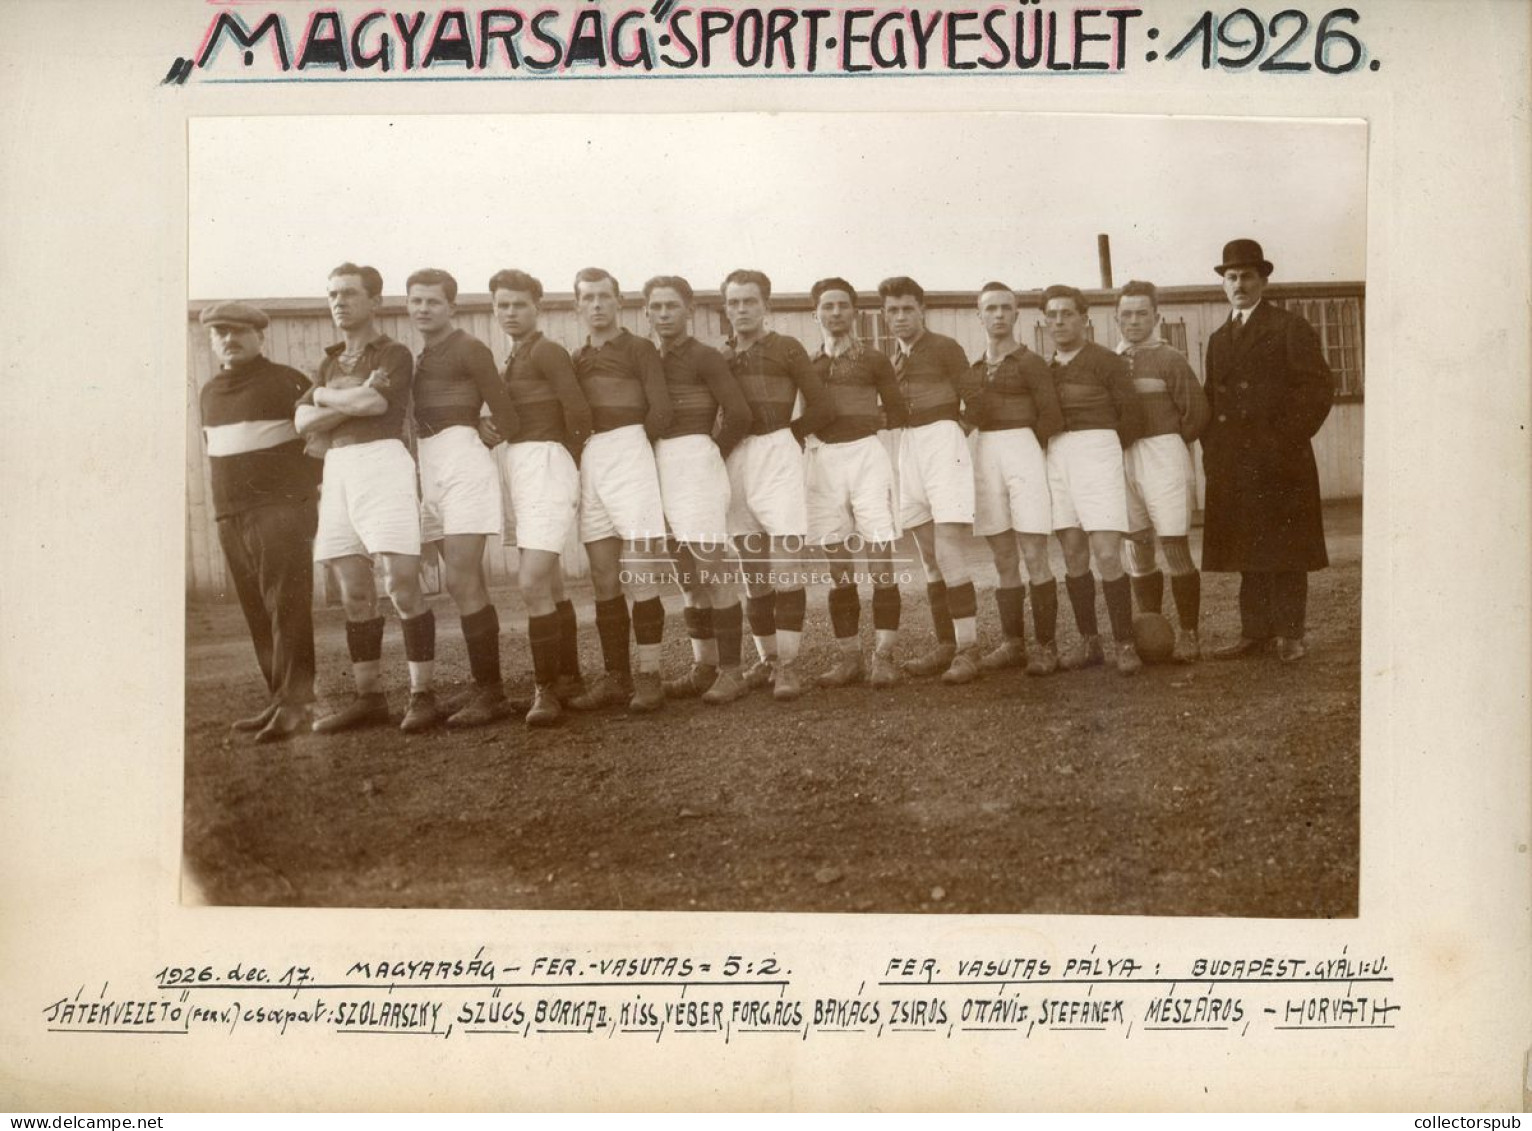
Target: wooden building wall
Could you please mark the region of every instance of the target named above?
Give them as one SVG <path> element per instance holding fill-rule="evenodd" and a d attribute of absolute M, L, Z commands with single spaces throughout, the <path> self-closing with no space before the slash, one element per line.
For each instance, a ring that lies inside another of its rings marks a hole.
<path fill-rule="evenodd" d="M 1315 325 L 1327 315 L 1342 322 L 1326 329 L 1327 351 L 1341 378 L 1342 395 L 1314 443 L 1324 498 L 1360 497 L 1362 490 L 1362 336 L 1364 294 L 1362 284 L 1273 285 L 1267 296 L 1302 311 Z M 212 511 L 207 462 L 199 424 L 198 391 L 217 369 L 196 315 L 204 303 L 194 303 L 187 313 L 187 592 L 202 598 L 226 598 L 230 590 Z M 266 356 L 312 374 L 336 334 L 324 302 L 318 299 L 255 299 L 273 320 L 266 333 Z M 1228 307 L 1219 286 L 1162 288 L 1160 305 L 1168 340 L 1183 348 L 1201 379 L 1208 336 L 1228 317 Z M 973 293 L 928 294 L 927 325 L 959 341 L 971 357 L 983 351 L 985 338 L 975 313 Z M 458 325 L 490 345 L 499 363 L 503 363 L 510 345 L 492 318 L 487 295 L 463 295 L 458 305 Z M 796 337 L 813 350 L 820 340 L 807 295 L 784 295 L 773 300 L 772 328 Z M 545 301 L 542 327 L 547 336 L 573 349 L 581 339 L 570 295 L 552 295 Z M 718 297 L 701 294 L 693 330 L 699 339 L 716 345 L 728 334 Z M 1110 346 L 1117 342 L 1109 293 L 1089 290 L 1093 338 Z M 1035 291 L 1021 294 L 1024 311 L 1016 332 L 1031 349 L 1047 349 Z M 386 304 L 380 328 L 401 342 L 417 345 L 400 298 Z M 493 584 L 515 576 L 516 552 L 494 545 L 486 553 Z M 864 302 L 861 332 L 872 344 L 880 344 L 885 333 L 873 302 Z M 621 314 L 623 325 L 639 335 L 647 330 L 638 298 L 630 296 Z M 573 538 L 565 553 L 566 570 L 572 577 L 585 575 L 584 552 Z M 1198 500 L 1202 499 L 1201 462 L 1197 452 Z M 316 568 L 316 592 L 323 594 L 323 573 Z"/>

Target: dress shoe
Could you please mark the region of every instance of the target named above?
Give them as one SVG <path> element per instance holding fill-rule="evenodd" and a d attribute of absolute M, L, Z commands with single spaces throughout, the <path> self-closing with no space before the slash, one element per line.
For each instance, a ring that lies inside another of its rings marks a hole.
<path fill-rule="evenodd" d="M 633 692 L 628 703 L 629 711 L 636 713 L 647 713 L 657 710 L 664 704 L 666 697 L 666 690 L 657 672 L 639 672 L 632 677 Z"/>
<path fill-rule="evenodd" d="M 534 697 L 531 705 L 525 716 L 526 725 L 537 727 L 554 726 L 562 716 L 562 709 L 558 698 L 551 685 L 537 685 L 534 690 Z"/>
<path fill-rule="evenodd" d="M 311 731 L 312 712 L 309 706 L 289 706 L 283 705 L 275 708 L 268 722 L 256 735 L 254 741 L 260 744 L 272 743 L 286 740 L 299 733 L 307 733 Z"/>
<path fill-rule="evenodd" d="M 343 709 L 315 720 L 312 726 L 313 732 L 321 734 L 332 734 L 368 726 L 386 724 L 390 722 L 387 698 L 382 691 L 356 695 Z"/>
<path fill-rule="evenodd" d="M 1006 638 L 999 646 L 983 656 L 979 662 L 980 671 L 989 672 L 1014 667 L 1025 667 L 1028 659 L 1024 642 L 1018 638 Z"/>
<path fill-rule="evenodd" d="M 1050 641 L 1046 643 L 1039 643 L 1030 653 L 1025 672 L 1030 676 L 1047 676 L 1056 673 L 1059 667 L 1059 659 L 1055 642 Z"/>
<path fill-rule="evenodd" d="M 717 675 L 717 668 L 713 665 L 694 662 L 686 674 L 663 682 L 663 688 L 665 697 L 679 699 L 694 698 L 704 693 L 712 684 Z"/>
<path fill-rule="evenodd" d="M 720 669 L 716 678 L 707 691 L 702 694 L 701 698 L 704 703 L 713 706 L 725 705 L 734 702 L 748 694 L 749 690 L 737 670 Z"/>
<path fill-rule="evenodd" d="M 1302 638 L 1279 637 L 1275 639 L 1276 652 L 1280 660 L 1285 663 L 1295 662 L 1307 655 L 1307 648 Z"/>
<path fill-rule="evenodd" d="M 1178 632 L 1172 658 L 1178 663 L 1194 663 L 1201 659 L 1201 648 L 1197 632 L 1193 630 L 1182 630 Z"/>
<path fill-rule="evenodd" d="M 820 688 L 838 688 L 861 682 L 866 675 L 861 652 L 845 652 L 830 669 L 818 675 L 815 682 Z"/>
<path fill-rule="evenodd" d="M 867 682 L 870 687 L 881 689 L 893 687 L 899 682 L 899 669 L 891 650 L 875 650 L 872 656 Z"/>
<path fill-rule="evenodd" d="M 948 670 L 957 651 L 955 644 L 942 642 L 937 644 L 932 650 L 921 656 L 904 662 L 903 669 L 909 675 L 922 678 L 940 674 Z"/>
<path fill-rule="evenodd" d="M 949 685 L 959 685 L 968 683 L 978 678 L 981 673 L 981 664 L 983 657 L 976 644 L 956 652 L 948 668 L 941 676 L 942 682 Z"/>
<path fill-rule="evenodd" d="M 1059 658 L 1059 668 L 1068 671 L 1079 670 L 1104 663 L 1104 652 L 1098 635 L 1089 635 L 1082 638 Z"/>
<path fill-rule="evenodd" d="M 1135 645 L 1131 641 L 1117 642 L 1115 649 L 1116 657 L 1116 666 L 1119 673 L 1126 676 L 1135 674 L 1143 668 L 1143 662 L 1137 653 Z"/>
<path fill-rule="evenodd" d="M 443 714 L 438 705 L 433 690 L 413 691 L 399 729 L 406 733 L 418 733 L 436 726 L 443 721 Z"/>
<path fill-rule="evenodd" d="M 477 688 L 465 704 L 449 716 L 446 721 L 448 728 L 466 728 L 486 725 L 507 717 L 513 713 L 514 707 L 500 686 Z"/>
<path fill-rule="evenodd" d="M 773 697 L 779 701 L 789 701 L 798 699 L 802 693 L 802 683 L 796 660 L 785 662 L 778 662 L 774 668 Z"/>
<path fill-rule="evenodd" d="M 577 711 L 590 711 L 627 705 L 633 694 L 633 684 L 629 676 L 608 672 L 603 674 L 587 687 L 586 692 L 567 701 L 566 705 Z"/>
<path fill-rule="evenodd" d="M 278 711 L 280 704 L 276 703 L 270 703 L 258 714 L 236 720 L 231 725 L 231 729 L 237 732 L 255 732 L 263 730 Z"/>
<path fill-rule="evenodd" d="M 1266 648 L 1269 642 L 1241 636 L 1238 640 L 1232 643 L 1221 646 L 1213 650 L 1213 658 L 1220 660 L 1230 660 L 1258 653 Z"/>
<path fill-rule="evenodd" d="M 774 669 L 772 661 L 759 657 L 743 674 L 742 679 L 747 689 L 754 690 L 770 686 L 774 679 Z"/>

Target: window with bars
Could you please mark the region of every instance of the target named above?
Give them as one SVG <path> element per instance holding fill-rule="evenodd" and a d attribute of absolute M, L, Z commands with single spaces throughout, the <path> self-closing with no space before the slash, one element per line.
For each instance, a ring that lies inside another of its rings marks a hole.
<path fill-rule="evenodd" d="M 1160 339 L 1185 356 L 1190 356 L 1187 346 L 1187 331 L 1185 319 L 1171 320 L 1162 318 L 1160 324 Z"/>
<path fill-rule="evenodd" d="M 1335 298 L 1288 298 L 1282 306 L 1306 319 L 1319 335 L 1326 359 L 1334 375 L 1337 395 L 1361 398 L 1364 390 L 1363 353 L 1363 310 L 1361 297 Z"/>

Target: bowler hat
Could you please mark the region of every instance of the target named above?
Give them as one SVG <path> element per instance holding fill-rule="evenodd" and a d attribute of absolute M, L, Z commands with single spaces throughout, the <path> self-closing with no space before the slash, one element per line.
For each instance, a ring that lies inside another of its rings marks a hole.
<path fill-rule="evenodd" d="M 1214 269 L 1220 277 L 1232 267 L 1249 266 L 1257 267 L 1263 278 L 1270 276 L 1274 269 L 1273 264 L 1264 258 L 1262 247 L 1257 241 L 1249 239 L 1236 239 L 1225 244 L 1221 264 Z"/>
<path fill-rule="evenodd" d="M 249 304 L 238 302 L 220 302 L 201 309 L 199 320 L 203 326 L 228 325 L 240 325 L 262 330 L 269 325 L 269 318 L 265 312 Z"/>

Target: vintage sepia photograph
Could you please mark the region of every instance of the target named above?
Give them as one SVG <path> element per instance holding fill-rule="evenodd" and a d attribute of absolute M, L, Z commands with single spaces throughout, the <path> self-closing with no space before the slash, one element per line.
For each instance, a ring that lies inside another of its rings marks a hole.
<path fill-rule="evenodd" d="M 1368 126 L 1353 120 L 931 112 L 911 113 L 201 117 L 188 122 L 185 744 L 182 902 L 230 906 L 1355 918 L 1359 912 L 1363 473 Z"/>

